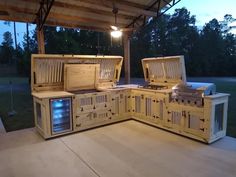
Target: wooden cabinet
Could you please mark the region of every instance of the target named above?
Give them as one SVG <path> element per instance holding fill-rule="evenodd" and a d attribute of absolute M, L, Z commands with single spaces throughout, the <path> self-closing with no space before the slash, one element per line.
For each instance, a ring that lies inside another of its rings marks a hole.
<path fill-rule="evenodd" d="M 205 123 L 203 108 L 199 108 L 195 107 L 195 108 L 189 106 L 179 105 L 175 103 L 171 103 L 167 108 L 166 113 L 164 126 L 173 131 L 184 134 L 184 135 L 195 136 L 199 136 L 200 138 L 204 138 L 204 134 L 206 133 L 207 129 Z"/>
<path fill-rule="evenodd" d="M 142 118 L 144 115 L 144 94 L 140 91 L 136 90 L 132 90 L 131 92 L 132 102 L 132 114 L 134 118 L 142 119 Z"/>
<path fill-rule="evenodd" d="M 96 93 L 92 93 L 80 94 L 76 95 L 75 116 L 76 117 L 75 122 L 75 126 L 74 126 L 76 131 L 88 128 L 90 128 L 107 123 L 111 120 L 111 96 L 110 92 L 94 92 Z"/>
<path fill-rule="evenodd" d="M 129 89 L 120 89 L 122 90 L 117 90 L 111 91 L 111 107 L 112 119 L 115 119 L 122 120 L 131 118 L 131 90 Z"/>
<path fill-rule="evenodd" d="M 157 125 L 161 125 L 164 119 L 164 107 L 166 98 L 165 94 L 161 94 L 159 93 L 141 90 L 132 90 L 132 110 L 134 118 L 140 119 L 142 122 L 142 120 L 157 124 Z"/>

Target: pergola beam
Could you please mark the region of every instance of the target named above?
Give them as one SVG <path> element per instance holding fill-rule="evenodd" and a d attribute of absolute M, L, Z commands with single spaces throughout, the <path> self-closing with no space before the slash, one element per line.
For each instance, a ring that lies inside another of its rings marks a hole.
<path fill-rule="evenodd" d="M 142 14 L 142 15 L 150 17 L 154 17 L 156 16 L 156 12 L 149 9 L 145 9 L 138 7 L 134 5 L 136 3 L 132 3 L 127 1 L 122 0 L 124 1 L 117 1 L 113 2 L 115 1 L 103 0 L 101 1 L 97 0 L 97 4 L 95 5 L 102 4 L 99 6 L 113 8 L 114 6 L 120 10 L 121 10 L 138 14 Z M 88 2 L 90 5 L 91 3 L 94 4 L 95 2 L 96 1 L 86 0 L 79 0 L 82 2 Z"/>
<path fill-rule="evenodd" d="M 128 25 L 126 26 L 129 27 L 134 26 L 134 25 L 137 21 L 143 17 L 143 15 L 140 15 L 137 17 Z M 154 7 L 155 7 L 155 5 L 159 2 L 160 4 L 161 0 L 155 0 L 150 6 L 145 9 L 148 10 Z M 155 17 L 157 14 L 156 12 L 156 14 Z"/>
<path fill-rule="evenodd" d="M 58 19 L 72 21 L 79 23 L 82 22 L 88 22 L 94 24 L 101 25 L 101 27 L 103 26 L 107 26 L 109 29 L 110 25 L 114 22 L 114 20 L 112 16 L 108 18 L 102 18 L 105 16 L 92 17 L 91 19 L 87 14 L 81 15 L 77 13 L 74 13 L 77 11 L 73 10 L 72 11 L 73 15 L 71 15 L 65 10 L 64 9 L 63 13 L 59 13 L 52 9 L 51 10 L 45 23 L 46 25 L 48 20 L 52 21 L 52 19 Z M 27 16 L 31 16 L 34 20 L 36 17 L 34 10 L 30 7 L 23 8 L 23 6 L 17 7 L 10 3 L 9 3 L 7 7 L 7 8 L 4 9 L 8 11 L 12 14 L 16 14 L 20 16 L 25 17 L 28 19 Z M 124 20 L 118 20 L 120 21 L 116 24 L 122 27 L 129 21 L 119 22 Z M 4 8 L 0 1 L 0 10 Z M 35 21 L 33 20 L 29 21 L 32 23 Z M 63 7 L 62 9 L 59 10 L 63 10 Z"/>
<path fill-rule="evenodd" d="M 125 84 L 129 84 L 130 82 L 130 37 L 131 35 L 127 33 L 124 33 L 123 39 L 124 53 L 124 62 L 125 78 Z"/>
<path fill-rule="evenodd" d="M 37 17 L 35 21 L 36 21 L 37 25 L 37 30 L 39 30 L 40 31 L 44 25 L 45 22 L 52 6 L 54 1 L 55 0 L 41 0 L 40 5 L 40 7 L 37 13 Z"/>
<path fill-rule="evenodd" d="M 44 32 L 42 27 L 41 30 L 37 30 L 37 35 L 38 49 L 38 53 L 40 54 L 44 54 L 45 53 L 45 49 L 44 36 Z"/>
<path fill-rule="evenodd" d="M 182 0 L 173 0 L 172 3 L 168 3 L 168 2 L 165 1 L 167 0 L 162 0 L 165 2 L 166 2 L 166 6 L 167 7 L 163 10 L 165 11 L 162 11 L 162 12 L 158 14 L 158 17 L 162 16 L 162 15 L 174 6 Z"/>
<path fill-rule="evenodd" d="M 88 3 L 86 0 L 85 2 L 81 1 L 78 2 L 78 1 L 71 0 L 66 2 L 62 0 L 57 0 L 54 4 L 55 7 L 66 7 L 68 8 L 77 10 L 82 11 L 88 11 L 100 14 L 107 15 L 113 15 L 111 7 L 107 7 L 100 4 L 92 3 Z M 129 19 L 134 17 L 136 15 L 127 11 L 120 10 L 118 15 L 117 13 L 117 16 L 118 18 Z"/>

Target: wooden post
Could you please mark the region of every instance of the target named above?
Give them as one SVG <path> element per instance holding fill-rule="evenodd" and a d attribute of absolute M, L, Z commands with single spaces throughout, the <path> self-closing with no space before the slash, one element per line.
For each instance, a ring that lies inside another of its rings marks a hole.
<path fill-rule="evenodd" d="M 125 33 L 123 38 L 124 46 L 124 61 L 125 77 L 125 84 L 129 84 L 130 82 L 130 35 Z"/>
<path fill-rule="evenodd" d="M 44 40 L 44 36 L 43 27 L 41 30 L 37 30 L 37 34 L 38 48 L 38 53 L 41 54 L 45 54 L 45 49 Z"/>

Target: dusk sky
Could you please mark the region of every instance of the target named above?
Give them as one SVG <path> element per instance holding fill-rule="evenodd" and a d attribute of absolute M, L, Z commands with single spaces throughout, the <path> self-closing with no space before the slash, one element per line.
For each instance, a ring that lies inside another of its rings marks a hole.
<path fill-rule="evenodd" d="M 181 0 L 179 3 L 166 13 L 170 13 L 172 14 L 176 8 L 180 8 L 185 7 L 191 12 L 191 15 L 196 15 L 197 22 L 196 25 L 202 27 L 206 23 L 215 18 L 220 21 L 222 20 L 225 14 L 231 14 L 235 19 L 236 17 L 236 0 L 226 0 L 222 1 L 218 0 L 219 1 L 213 0 Z M 24 33 L 26 32 L 26 24 L 22 23 L 16 23 L 17 27 L 17 35 L 18 43 L 22 41 Z M 13 25 L 9 26 L 3 24 L 3 21 L 0 21 L 0 43 L 2 42 L 3 34 L 5 31 L 9 31 L 13 34 Z M 31 24 L 30 29 L 34 29 L 36 25 L 32 25 Z M 236 34 L 236 29 L 234 33 Z"/>

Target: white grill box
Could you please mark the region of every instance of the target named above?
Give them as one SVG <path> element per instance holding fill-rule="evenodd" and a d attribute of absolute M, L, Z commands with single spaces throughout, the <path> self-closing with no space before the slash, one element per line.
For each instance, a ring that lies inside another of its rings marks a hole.
<path fill-rule="evenodd" d="M 122 63 L 123 58 L 118 56 L 104 56 L 60 55 L 32 55 L 32 93 L 34 100 L 34 108 L 36 129 L 45 139 L 92 128 L 99 126 L 130 119 L 134 119 L 179 134 L 207 143 L 213 142 L 225 136 L 226 132 L 228 100 L 228 94 L 216 93 L 214 84 L 196 83 L 187 83 L 186 78 L 184 60 L 183 56 L 148 58 L 142 60 L 144 75 L 147 85 L 143 86 L 133 85 L 115 85 L 119 80 Z"/>
<path fill-rule="evenodd" d="M 162 93 L 164 99 L 157 101 L 163 105 L 163 107 L 158 109 L 163 110 L 163 118 L 157 125 L 153 119 L 153 124 L 168 130 L 196 139 L 209 143 L 210 143 L 226 135 L 227 114 L 228 100 L 229 94 L 217 93 L 216 94 L 215 85 L 210 83 L 195 83 L 186 81 L 184 58 L 183 56 L 174 56 L 170 57 L 146 58 L 141 61 L 142 62 L 145 80 L 149 83 L 141 89 L 157 91 L 159 96 Z M 153 107 L 147 99 L 143 106 L 146 109 L 151 109 L 148 107 Z M 149 122 L 149 120 L 145 120 L 145 122 Z M 145 93 L 143 93 L 143 94 L 145 98 Z"/>

